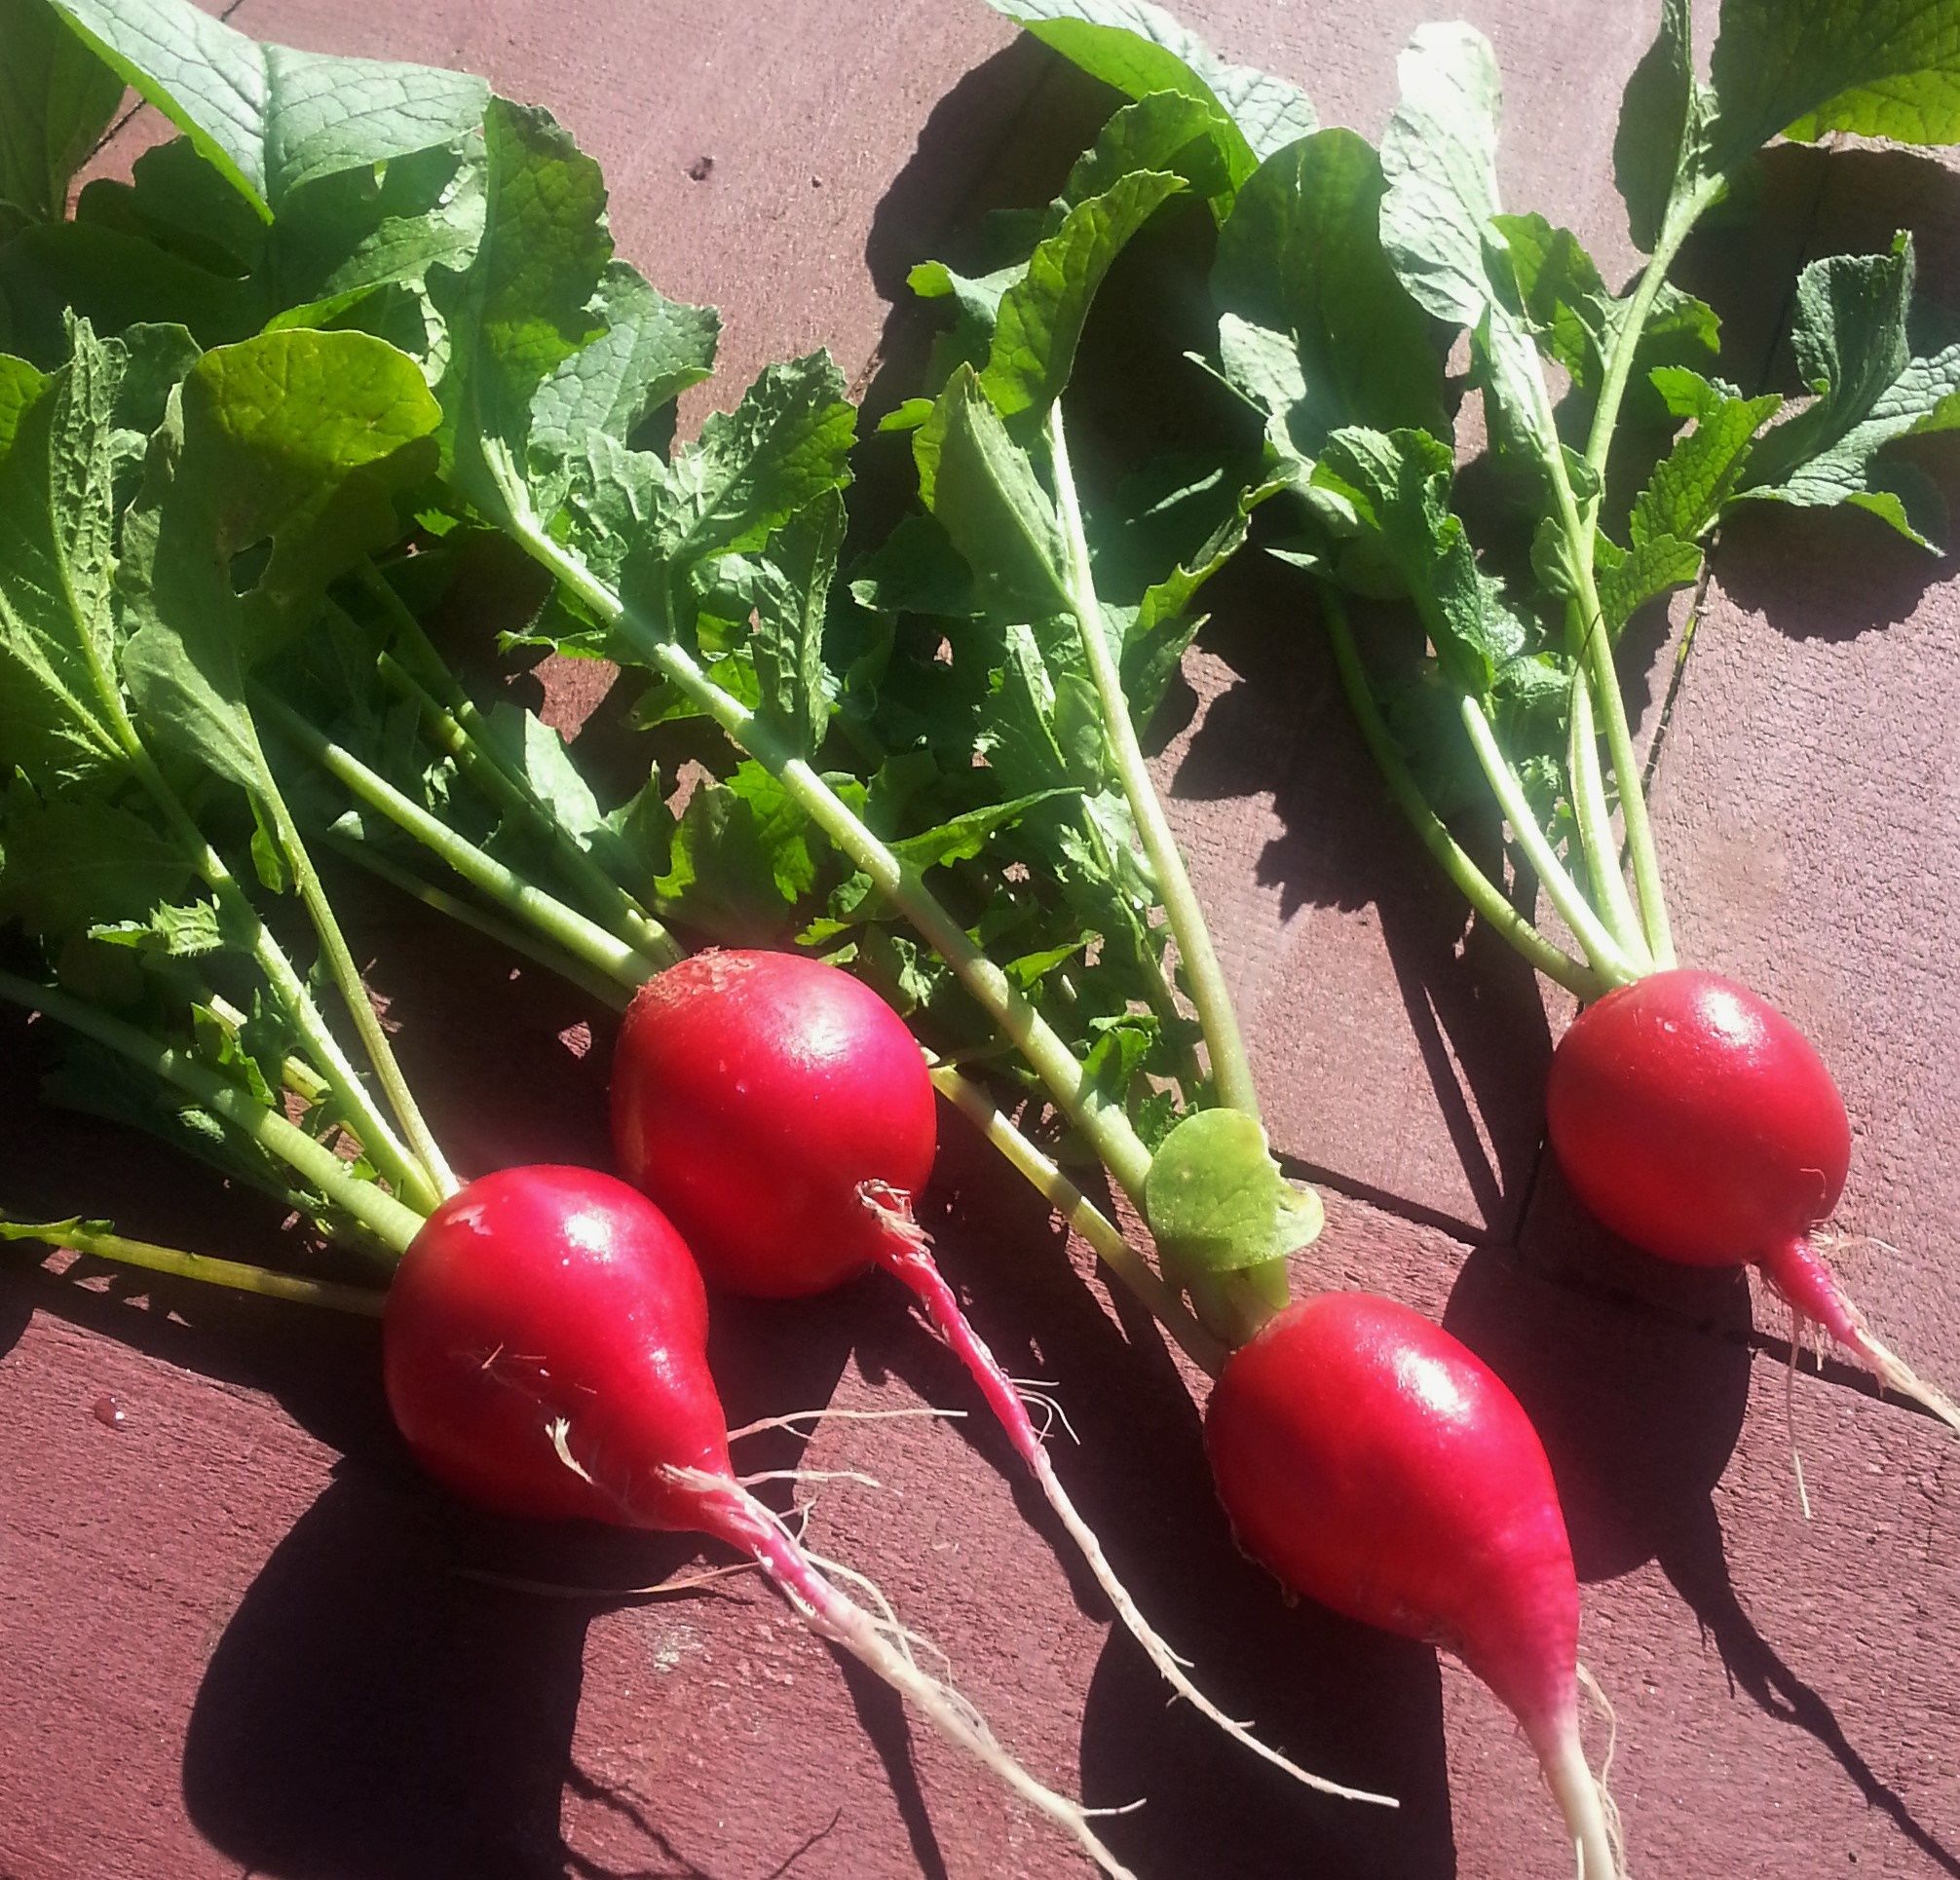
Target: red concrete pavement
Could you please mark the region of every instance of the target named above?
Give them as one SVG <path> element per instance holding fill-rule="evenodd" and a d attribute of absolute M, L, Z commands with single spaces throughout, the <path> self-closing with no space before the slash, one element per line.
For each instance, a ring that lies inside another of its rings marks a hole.
<path fill-rule="evenodd" d="M 0 1873 L 12 1880 L 424 1880 L 424 1876 L 1053 1876 L 1072 1859 L 743 1581 L 655 1604 L 551 1599 L 468 1577 L 483 1569 L 609 1588 L 651 1582 L 693 1558 L 684 1547 L 520 1531 L 446 1509 L 405 1468 L 377 1399 L 370 1330 L 172 1290 L 83 1287 L 8 1264 L 0 1305 Z M 1797 1516 L 1779 1346 L 1739 1284 L 1681 1281 L 1604 1244 L 1540 1169 L 1538 1088 L 1558 1009 L 1488 943 L 1459 950 L 1460 909 L 1391 816 L 1286 583 L 1251 567 L 1232 581 L 1192 676 L 1199 703 L 1160 761 L 1240 993 L 1280 1147 L 1344 1188 L 1301 1279 L 1381 1286 L 1441 1314 L 1512 1380 L 1546 1433 L 1589 1586 L 1585 1651 L 1620 1711 L 1615 1781 L 1639 1875 L 1918 1876 L 1960 1871 L 1955 1468 L 1950 1441 L 1838 1370 L 1797 1381 L 1791 1405 L 1817 1518 Z M 1518 1736 L 1478 1686 L 1429 1654 L 1281 1602 L 1229 1549 L 1206 1488 L 1189 1385 L 1133 1315 L 1077 1285 L 1053 1231 L 955 1135 L 932 1221 L 984 1331 L 1020 1372 L 1060 1378 L 1085 1445 L 1061 1464 L 1124 1572 L 1221 1696 L 1316 1767 L 1403 1795 L 1394 1818 L 1304 1795 L 1165 1707 L 1139 1657 L 1061 1565 L 996 1443 L 977 1425 L 835 1423 L 808 1448 L 812 1467 L 864 1466 L 888 1488 L 826 1490 L 811 1537 L 878 1578 L 1030 1763 L 1104 1802 L 1150 1799 L 1111 1832 L 1146 1874 L 1550 1880 L 1570 1868 Z M 1874 527 L 1776 517 L 1732 534 L 1662 741 L 1655 808 L 1683 941 L 1771 990 L 1831 1050 L 1862 1130 L 1844 1228 L 1896 1245 L 1846 1254 L 1875 1317 L 1934 1373 L 1960 1380 L 1960 1342 L 1939 1308 L 1953 1285 L 1955 1035 L 1943 994 L 1960 929 L 1954 586 Z M 731 386 L 769 356 L 825 341 L 862 383 L 906 332 L 886 318 L 905 266 L 972 202 L 1045 194 L 1068 126 L 1093 123 L 1093 100 L 979 5 L 885 5 L 868 30 L 836 6 L 439 4 L 413 11 L 245 0 L 237 23 L 295 43 L 467 64 L 557 112 L 607 166 L 622 248 L 666 288 L 726 307 Z M 361 934 L 416 1076 L 460 1162 L 601 1153 L 601 1057 L 566 1048 L 581 1002 L 378 905 Z M 1603 136 L 1647 9 L 1489 0 L 1466 10 L 1494 38 L 1509 80 L 1507 191 L 1578 230 L 1611 274 L 1629 261 Z M 1772 167 L 1769 228 L 1746 247 L 1709 241 L 1686 265 L 1730 319 L 1732 374 L 1776 380 L 1783 284 L 1799 254 L 1922 231 L 1928 288 L 1953 303 L 1954 180 L 1921 158 L 1791 152 Z M 889 1294 L 874 1286 L 810 1316 L 724 1309 L 715 1335 L 737 1415 L 810 1404 L 961 1403 L 961 1379 Z M 22 1071 L 0 1088 L 0 1190 L 11 1204 L 96 1210 L 221 1251 L 249 1251 L 264 1217 L 125 1138 L 34 1111 Z M 1183 11 L 1226 50 L 1300 78 L 1329 119 L 1379 132 L 1412 0 L 1367 9 L 1217 0 Z M 1657 627 L 1644 725 L 1657 732 L 1673 642 Z M 104 1392 L 126 1410 L 116 1432 L 91 1414 Z M 140 118 L 104 158 L 128 162 Z"/>

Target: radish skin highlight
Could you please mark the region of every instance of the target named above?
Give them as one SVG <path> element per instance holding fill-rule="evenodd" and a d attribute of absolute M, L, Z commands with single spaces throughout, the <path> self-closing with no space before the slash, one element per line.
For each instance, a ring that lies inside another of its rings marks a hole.
<path fill-rule="evenodd" d="M 1550 1464 L 1527 1414 L 1500 1379 L 1457 1340 L 1410 1308 L 1375 1296 L 1334 1292 L 1290 1305 L 1227 1361 L 1208 1407 L 1204 1435 L 1217 1487 L 1241 1546 L 1288 1588 L 1348 1617 L 1453 1651 L 1519 1717 L 1578 1849 L 1580 1880 L 1625 1880 L 1612 1807 L 1586 1763 L 1579 1728 L 1578 1587 Z"/>
<path fill-rule="evenodd" d="M 706 1292 L 688 1247 L 658 1209 L 633 1187 L 604 1175 L 564 1166 L 507 1169 L 473 1182 L 437 1208 L 402 1257 L 384 1314 L 384 1382 L 396 1421 L 423 1468 L 460 1496 L 503 1514 L 543 1519 L 588 1518 L 622 1526 L 705 1533 L 754 1560 L 813 1632 L 866 1665 L 1022 1798 L 1066 1829 L 1108 1874 L 1129 1874 L 1096 1834 L 1083 1807 L 1041 1785 L 1003 1749 L 969 1703 L 920 1668 L 889 1628 L 839 1592 L 778 1520 L 735 1480 L 725 1417 L 706 1366 Z"/>
<path fill-rule="evenodd" d="M 1674 969 L 1653 973 L 1607 995 L 1577 1017 L 1554 1054 L 1548 1085 L 1548 1132 L 1562 1169 L 1580 1200 L 1609 1228 L 1650 1254 L 1677 1263 L 1701 1266 L 1754 1265 L 1800 1318 L 1814 1322 L 1884 1383 L 1960 1430 L 1960 1410 L 1875 1337 L 1832 1272 L 1815 1236 L 1837 1205 L 1847 1177 L 1852 1138 L 1844 1102 L 1822 1056 L 1790 1020 L 1751 989 L 1705 970 Z"/>
<path fill-rule="evenodd" d="M 1347 1787 L 1300 1769 L 1206 1698 L 1139 1609 L 1060 1481 L 1022 1394 L 967 1319 L 912 1211 L 936 1155 L 936 1107 L 930 1072 L 902 1019 L 868 987 L 838 968 L 801 955 L 735 950 L 698 953 L 647 981 L 626 1013 L 617 1044 L 611 1095 L 615 1144 L 622 1171 L 674 1220 L 712 1283 L 763 1297 L 819 1295 L 876 1266 L 904 1284 L 965 1370 L 1126 1628 L 1166 1681 L 1220 1729 L 1305 1785 L 1344 1798 L 1395 1806 L 1394 1798 Z"/>

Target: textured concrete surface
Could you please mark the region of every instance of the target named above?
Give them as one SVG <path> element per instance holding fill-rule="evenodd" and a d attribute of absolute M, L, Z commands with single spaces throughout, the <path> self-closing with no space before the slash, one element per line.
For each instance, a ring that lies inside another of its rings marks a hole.
<path fill-rule="evenodd" d="M 509 1580 L 622 1590 L 690 1567 L 687 1546 L 512 1528 L 444 1507 L 405 1465 L 379 1401 L 371 1328 L 175 1289 L 40 1272 L 17 1254 L 0 1268 L 0 1866 L 6 1880 L 545 1880 L 555 1877 L 1046 1880 L 1078 1864 L 744 1578 L 655 1601 L 551 1597 Z M 1640 1876 L 1960 1873 L 1956 1457 L 1950 1439 L 1838 1368 L 1789 1378 L 1776 1318 L 1737 1281 L 1662 1273 L 1582 1221 L 1539 1154 L 1542 1067 L 1565 1009 L 1463 920 L 1367 770 L 1295 589 L 1251 568 L 1231 579 L 1159 761 L 1241 996 L 1279 1147 L 1333 1181 L 1329 1227 L 1300 1283 L 1379 1286 L 1444 1317 L 1519 1389 L 1553 1453 L 1588 1592 L 1584 1652 L 1619 1711 L 1614 1781 Z M 1107 1805 L 1150 1798 L 1110 1831 L 1143 1874 L 1551 1880 L 1571 1870 L 1519 1735 L 1478 1685 L 1429 1653 L 1284 1603 L 1231 1550 L 1205 1485 L 1192 1380 L 951 1125 L 929 1221 L 984 1332 L 1019 1374 L 1058 1378 L 1084 1445 L 1059 1464 L 1140 1597 L 1220 1697 L 1313 1767 L 1403 1796 L 1393 1818 L 1306 1796 L 1175 1711 L 1066 1564 L 998 1442 L 976 1422 L 831 1423 L 807 1446 L 763 1439 L 751 1466 L 863 1467 L 886 1487 L 825 1487 L 810 1538 L 877 1579 L 1033 1767 Z M 1945 1318 L 1960 1226 L 1950 959 L 1960 942 L 1957 594 L 1941 564 L 1857 521 L 1774 516 L 1729 531 L 1689 661 L 1670 693 L 1685 607 L 1648 627 L 1632 697 L 1658 751 L 1655 809 L 1683 951 L 1770 991 L 1832 1055 L 1859 1128 L 1842 1262 L 1879 1326 L 1933 1374 L 1960 1383 L 1960 1339 Z M 414 11 L 244 0 L 238 24 L 293 43 L 467 64 L 555 111 L 607 166 L 621 248 L 666 288 L 726 307 L 731 390 L 767 357 L 827 341 L 860 383 L 895 382 L 917 328 L 890 314 L 906 267 L 976 201 L 1037 200 L 1097 103 L 979 5 L 890 4 L 868 29 L 836 6 L 436 4 Z M 575 996 L 377 905 L 357 937 L 458 1164 L 602 1154 L 604 1024 Z M 1783 290 L 1798 258 L 1919 230 L 1927 290 L 1960 303 L 1960 186 L 1924 158 L 1790 151 L 1770 164 L 1759 231 L 1699 243 L 1683 271 L 1727 319 L 1733 377 L 1787 383 Z M 1580 232 L 1611 276 L 1630 262 L 1602 133 L 1648 27 L 1645 8 L 1478 0 L 1508 77 L 1506 192 Z M 131 1139 L 35 1108 L 32 1035 L 0 1027 L 0 1192 L 11 1206 L 109 1213 L 143 1232 L 248 1255 L 277 1223 Z M 799 1407 L 964 1403 L 961 1380 L 889 1290 L 875 1284 L 813 1311 L 720 1310 L 715 1354 L 735 1420 Z M 1329 120 L 1379 132 L 1415 0 L 1365 9 L 1214 0 L 1184 9 L 1226 52 L 1298 77 Z M 576 722 L 596 702 L 591 671 L 547 674 L 554 715 Z M 101 160 L 124 166 L 153 130 L 138 113 Z M 1799 1515 L 1792 1441 L 1815 1507 Z"/>

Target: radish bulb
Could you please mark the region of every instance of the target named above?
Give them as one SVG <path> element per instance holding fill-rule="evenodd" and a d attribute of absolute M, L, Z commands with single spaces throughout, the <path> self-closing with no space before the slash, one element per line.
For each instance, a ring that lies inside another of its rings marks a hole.
<path fill-rule="evenodd" d="M 1394 1805 L 1392 1798 L 1347 1788 L 1307 1772 L 1263 1744 L 1206 1698 L 1140 1611 L 1064 1487 L 1020 1392 L 967 1319 L 913 1216 L 913 1200 L 928 1179 L 936 1150 L 936 1100 L 923 1056 L 902 1019 L 863 982 L 808 956 L 762 951 L 711 951 L 693 956 L 648 980 L 634 998 L 619 1034 L 612 1083 L 613 1138 L 622 1170 L 675 1222 L 712 1284 L 761 1297 L 819 1295 L 876 1266 L 905 1285 L 968 1373 L 1120 1618 L 1161 1675 L 1221 1729 L 1308 1786 L 1352 1799 Z"/>
<path fill-rule="evenodd" d="M 1002 1748 L 974 1708 L 895 1645 L 888 1629 L 838 1590 L 773 1515 L 734 1479 L 726 1420 L 706 1364 L 707 1306 L 701 1277 L 684 1241 L 645 1196 L 618 1180 L 579 1168 L 542 1166 L 508 1169 L 472 1182 L 438 1207 L 408 1248 L 390 1291 L 384 1317 L 384 1379 L 391 1410 L 414 1455 L 434 1478 L 465 1498 L 502 1514 L 545 1519 L 588 1518 L 625 1526 L 706 1534 L 753 1558 L 814 1633 L 861 1661 L 1025 1800 L 1063 1826 L 1109 1874 L 1128 1876 L 1076 1803 L 1043 1786 Z"/>
<path fill-rule="evenodd" d="M 1453 1651 L 1519 1717 L 1564 1814 L 1578 1853 L 1580 1880 L 1623 1880 L 1616 1813 L 1586 1764 L 1578 1724 L 1578 1593 L 1567 1534 L 1545 1450 L 1520 1404 L 1496 1375 L 1456 1339 L 1407 1306 L 1370 1295 L 1334 1292 L 1290 1305 L 1227 1360 L 1208 1406 L 1204 1435 L 1218 1491 L 1241 1546 L 1290 1589 L 1349 1617 Z"/>
<path fill-rule="evenodd" d="M 1673 1262 L 1703 1266 L 1754 1264 L 1800 1318 L 1814 1320 L 1881 1380 L 1960 1430 L 1960 1410 L 1876 1338 L 1839 1284 L 1813 1236 L 1837 1205 L 1848 1172 L 1852 1134 L 1842 1097 L 1820 1054 L 1790 1021 L 1753 991 L 1711 972 L 1670 968 L 1611 992 L 1578 1016 L 1554 1054 L 1548 1085 L 1548 1132 L 1562 1169 L 1579 1198 L 1605 1225 L 1640 1248 Z"/>

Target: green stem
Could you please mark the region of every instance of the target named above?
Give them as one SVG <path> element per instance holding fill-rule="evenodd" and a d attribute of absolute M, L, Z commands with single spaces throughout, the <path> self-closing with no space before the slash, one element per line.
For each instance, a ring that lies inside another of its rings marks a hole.
<path fill-rule="evenodd" d="M 1600 768 L 1590 684 L 1583 670 L 1575 670 L 1569 704 L 1568 770 L 1573 809 L 1601 918 L 1635 966 L 1643 972 L 1651 967 L 1639 915 L 1626 884 Z"/>
<path fill-rule="evenodd" d="M 320 944 L 322 956 L 390 1105 L 424 1174 L 423 1188 L 433 1187 L 432 1202 L 455 1193 L 460 1186 L 422 1113 L 398 1063 L 308 849 L 281 793 L 273 787 L 260 795 Z"/>
<path fill-rule="evenodd" d="M 1567 923 L 1597 972 L 1614 985 L 1630 982 L 1637 974 L 1547 841 L 1519 779 L 1502 751 L 1479 701 L 1465 693 L 1460 699 L 1460 713 L 1479 762 L 1518 843 L 1560 915 Z"/>
<path fill-rule="evenodd" d="M 1653 963 L 1664 970 L 1677 962 L 1642 781 L 1594 576 L 1597 507 L 1569 534 L 1581 579 L 1579 599 L 1585 623 L 1583 667 L 1603 726 L 1618 789 L 1642 928 Z M 1607 357 L 1587 443 L 1586 461 L 1603 483 L 1615 431 L 1645 322 L 1678 250 L 1702 214 L 1721 194 L 1720 178 L 1696 179 L 1685 196 L 1669 201 L 1654 250 L 1636 287 Z M 1564 481 L 1563 459 L 1556 465 L 1560 481 Z"/>
<path fill-rule="evenodd" d="M 579 912 L 526 881 L 415 803 L 341 744 L 335 742 L 281 700 L 268 697 L 264 701 L 277 723 L 293 743 L 351 792 L 356 799 L 386 817 L 489 898 L 515 914 L 530 927 L 606 977 L 635 988 L 658 969 L 654 962 Z"/>
<path fill-rule="evenodd" d="M 1190 1313 L 1173 1288 L 1152 1269 L 1117 1227 L 1052 1160 L 1015 1126 L 982 1086 L 962 1075 L 949 1063 L 934 1064 L 930 1074 L 935 1087 L 968 1118 L 982 1135 L 1084 1240 L 1096 1255 L 1165 1328 L 1193 1362 L 1214 1377 L 1221 1372 L 1226 1351 Z"/>
<path fill-rule="evenodd" d="M 184 841 L 200 877 L 212 891 L 227 921 L 244 936 L 254 962 L 265 977 L 275 998 L 337 1098 L 345 1117 L 370 1159 L 398 1192 L 428 1207 L 440 1198 L 333 1034 L 297 968 L 264 923 L 252 902 L 218 851 L 208 843 L 130 725 L 128 748 L 138 778 Z"/>
<path fill-rule="evenodd" d="M 1032 1004 L 971 940 L 912 868 L 902 863 L 805 760 L 797 756 L 744 705 L 713 682 L 685 650 L 662 637 L 541 528 L 520 521 L 515 530 L 521 545 L 598 616 L 626 634 L 641 658 L 690 697 L 738 745 L 780 781 L 789 796 L 828 838 L 918 929 L 1043 1080 L 1054 1102 L 1087 1137 L 1116 1181 L 1140 1208 L 1151 1155 L 1120 1107 L 1087 1088 L 1081 1064 Z"/>
<path fill-rule="evenodd" d="M 384 653 L 378 663 L 382 676 L 420 707 L 439 744 L 505 808 L 526 822 L 547 844 L 559 868 L 589 899 L 603 920 L 660 967 L 675 963 L 685 952 L 662 925 L 578 842 L 562 821 L 504 761 L 482 716 L 450 678 L 438 696 L 432 696 L 400 662 Z M 409 615 L 427 659 L 440 657 Z"/>
<path fill-rule="evenodd" d="M 1049 411 L 1047 433 L 1067 553 L 1067 587 L 1092 680 L 1101 702 L 1105 735 L 1177 944 L 1193 1003 L 1208 1045 L 1214 1083 L 1222 1104 L 1257 1118 L 1261 1112 L 1253 1073 L 1227 986 L 1198 899 L 1146 764 L 1093 582 L 1089 551 L 1058 401 Z"/>
<path fill-rule="evenodd" d="M 282 1058 L 282 1085 L 310 1107 L 318 1104 L 330 1093 L 331 1086 L 312 1065 L 289 1053 Z M 249 1021 L 248 1014 L 221 995 L 210 993 L 206 1002 L 209 1011 L 234 1036 L 240 1035 Z"/>
<path fill-rule="evenodd" d="M 366 840 L 331 831 L 329 838 L 350 860 L 422 904 L 540 965 L 614 1010 L 623 1010 L 639 982 L 595 969 L 583 960 L 535 937 L 530 931 L 473 905 L 399 867 Z"/>
<path fill-rule="evenodd" d="M 380 1317 L 385 1308 L 385 1291 L 311 1280 L 248 1264 L 181 1251 L 95 1229 L 80 1222 L 16 1223 L 0 1219 L 0 1237 L 38 1239 L 46 1244 L 120 1264 L 210 1284 L 232 1290 L 372 1317 Z"/>
<path fill-rule="evenodd" d="M 0 971 L 0 997 L 36 1011 L 91 1038 L 183 1092 L 226 1123 L 295 1170 L 302 1178 L 398 1255 L 406 1251 L 426 1218 L 357 1174 L 329 1148 L 184 1050 L 165 1043 L 65 993 Z"/>
<path fill-rule="evenodd" d="M 1363 736 L 1398 805 L 1436 860 L 1470 902 L 1476 913 L 1536 968 L 1582 998 L 1595 998 L 1609 988 L 1587 964 L 1558 947 L 1515 908 L 1454 838 L 1429 803 L 1381 714 L 1359 655 L 1342 597 L 1329 584 L 1321 583 L 1320 598 L 1338 676 Z"/>
<path fill-rule="evenodd" d="M 1646 321 L 1671 266 L 1700 217 L 1720 194 L 1720 182 L 1710 179 L 1696 182 L 1685 197 L 1669 202 L 1653 252 L 1634 291 L 1606 359 L 1587 442 L 1586 460 L 1603 482 L 1620 409 L 1630 385 L 1632 370 Z"/>

